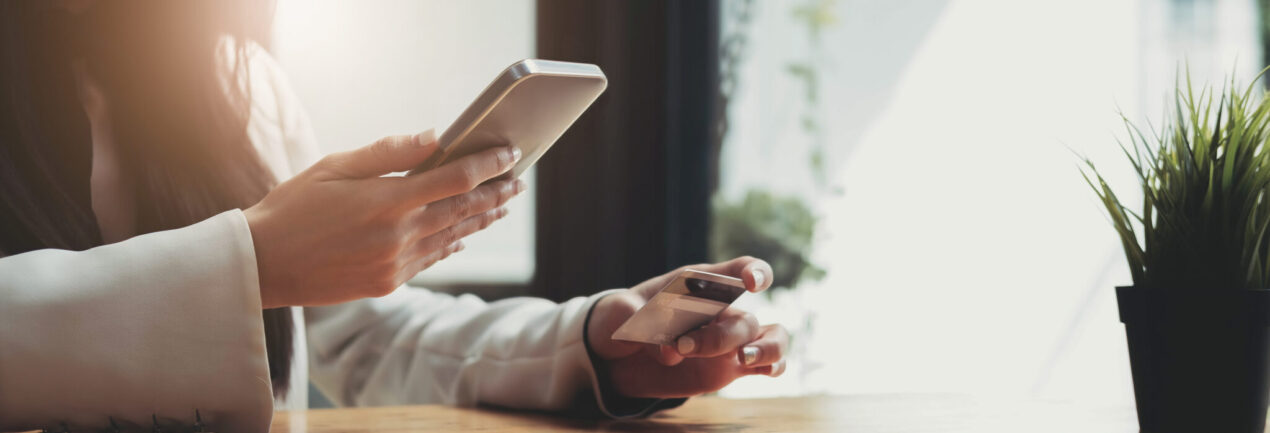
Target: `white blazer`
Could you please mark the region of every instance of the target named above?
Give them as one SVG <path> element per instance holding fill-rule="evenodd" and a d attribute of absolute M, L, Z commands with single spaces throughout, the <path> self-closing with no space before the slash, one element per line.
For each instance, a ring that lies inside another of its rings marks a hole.
<path fill-rule="evenodd" d="M 216 432 L 267 432 L 274 408 L 267 365 L 256 262 L 251 235 L 241 210 L 231 210 L 185 228 L 147 234 L 81 252 L 47 249 L 0 258 L 0 431 L 54 428 L 64 421 L 73 428 L 105 428 L 108 416 L 120 422 L 149 426 L 151 415 L 191 422 L 196 408 Z M 563 410 L 581 401 L 613 417 L 605 402 L 621 397 L 603 395 L 582 338 L 587 311 L 603 293 L 558 304 L 541 299 L 519 298 L 487 303 L 471 295 L 452 296 L 404 286 L 388 296 L 321 308 L 294 309 L 299 324 L 291 397 L 277 408 L 303 408 L 308 379 L 340 406 L 438 403 L 464 405 L 489 404 L 526 409 Z M 316 161 L 319 156 L 310 123 L 276 63 L 263 50 L 253 49 L 249 64 L 253 104 L 249 133 L 259 152 L 279 179 L 287 179 Z M 658 401 L 640 401 L 617 415 L 641 415 L 657 407 Z"/>

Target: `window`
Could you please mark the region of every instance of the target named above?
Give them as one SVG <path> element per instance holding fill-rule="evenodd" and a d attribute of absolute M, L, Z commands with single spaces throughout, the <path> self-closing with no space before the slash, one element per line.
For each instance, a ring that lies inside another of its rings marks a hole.
<path fill-rule="evenodd" d="M 362 146 L 386 135 L 412 133 L 434 126 L 439 134 L 505 66 L 534 55 L 534 2 L 530 0 L 441 1 L 387 0 L 352 2 L 329 0 L 307 1 L 283 0 L 278 3 L 274 50 L 311 117 L 323 152 L 330 153 Z M 532 275 L 534 264 L 534 191 L 533 187 L 508 204 L 509 215 L 497 224 L 466 239 L 466 250 L 433 266 L 412 280 L 412 284 L 437 285 L 464 283 L 525 284 Z M 532 171 L 524 178 L 533 185 Z"/>
<path fill-rule="evenodd" d="M 1117 107 L 1136 119 L 1158 119 L 1184 59 L 1198 81 L 1218 82 L 1238 64 L 1237 77 L 1247 84 L 1261 64 L 1252 1 L 1182 0 L 1026 2 L 1006 1 L 722 0 L 723 87 L 728 117 L 714 217 L 716 248 L 733 248 L 728 237 L 774 230 L 788 240 L 800 235 L 786 223 L 772 227 L 746 215 L 762 215 L 762 199 L 743 205 L 754 192 L 801 210 L 816 223 L 809 247 L 772 246 L 777 253 L 805 258 L 825 273 L 805 273 L 793 289 L 743 300 L 765 320 L 778 320 L 795 330 L 796 361 L 775 386 L 765 379 L 744 380 L 723 391 L 724 395 L 745 396 L 815 392 L 852 393 L 945 392 L 1101 401 L 1129 405 L 1133 400 L 1123 328 L 1118 319 L 1113 286 L 1131 283 L 1119 245 L 1096 200 L 1079 175 L 1075 151 L 1093 158 L 1126 191 L 1135 183 L 1113 139 L 1121 127 Z"/>

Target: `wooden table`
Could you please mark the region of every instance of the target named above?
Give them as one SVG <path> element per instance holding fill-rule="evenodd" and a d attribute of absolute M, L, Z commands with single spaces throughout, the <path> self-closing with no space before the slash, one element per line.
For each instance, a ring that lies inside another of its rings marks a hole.
<path fill-rule="evenodd" d="M 742 432 L 793 432 L 902 433 L 934 432 L 1133 433 L 1138 431 L 1133 407 L 1096 407 L 1060 402 L 997 402 L 952 395 L 866 395 L 859 396 L 732 400 L 719 398 L 698 398 L 689 400 L 685 405 L 642 420 L 585 420 L 561 418 L 542 414 L 440 406 L 413 406 L 374 408 L 310 410 L 303 412 L 278 412 L 271 430 L 276 433 L 443 432 L 572 432 L 593 431 L 616 432 L 690 432 L 713 433 Z"/>

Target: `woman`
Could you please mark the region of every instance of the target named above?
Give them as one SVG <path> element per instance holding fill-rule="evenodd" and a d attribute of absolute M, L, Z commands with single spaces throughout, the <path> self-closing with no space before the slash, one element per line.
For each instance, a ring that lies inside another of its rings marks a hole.
<path fill-rule="evenodd" d="M 181 2 L 130 0 L 0 2 L 0 153 L 0 371 L 0 431 L 33 429 L 67 423 L 71 430 L 101 429 L 110 423 L 148 425 L 153 414 L 162 419 L 191 421 L 195 410 L 217 432 L 267 431 L 273 409 L 302 408 L 307 379 L 341 405 L 426 403 L 479 404 L 558 411 L 596 410 L 610 416 L 636 416 L 679 404 L 682 398 L 718 389 L 744 374 L 780 374 L 787 336 L 780 326 L 759 326 L 752 315 L 730 308 L 714 322 L 679 339 L 676 347 L 646 346 L 609 339 L 614 330 L 677 272 L 639 284 L 557 304 L 529 297 L 485 303 L 472 296 L 456 297 L 400 287 L 409 277 L 462 248 L 461 239 L 505 215 L 501 205 L 526 187 L 519 181 L 484 182 L 505 173 L 520 155 L 508 149 L 492 149 L 410 178 L 380 176 L 412 168 L 437 149 L 433 133 L 385 138 L 357 150 L 319 158 L 309 125 L 278 67 L 253 41 L 268 33 L 260 4 L 251 1 Z M 750 291 L 762 291 L 772 279 L 770 266 L 755 258 L 692 268 L 741 277 Z"/>

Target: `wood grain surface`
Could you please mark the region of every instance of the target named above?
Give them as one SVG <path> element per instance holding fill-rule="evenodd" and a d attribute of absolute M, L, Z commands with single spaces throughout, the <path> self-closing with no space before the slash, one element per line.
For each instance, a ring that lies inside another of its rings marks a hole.
<path fill-rule="evenodd" d="M 541 414 L 478 408 L 460 408 L 444 406 L 408 406 L 373 408 L 311 410 L 303 412 L 280 412 L 274 417 L 273 432 L 313 433 L 404 432 L 677 432 L 710 433 L 747 432 L 832 432 L 865 433 L 883 432 L 906 433 L 930 432 L 1129 433 L 1138 431 L 1133 406 L 1102 407 L 1071 402 L 1015 401 L 993 401 L 954 395 L 862 395 L 736 400 L 717 398 L 693 398 L 683 406 L 640 420 L 581 420 Z"/>

